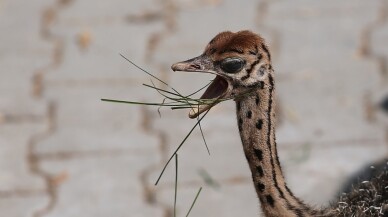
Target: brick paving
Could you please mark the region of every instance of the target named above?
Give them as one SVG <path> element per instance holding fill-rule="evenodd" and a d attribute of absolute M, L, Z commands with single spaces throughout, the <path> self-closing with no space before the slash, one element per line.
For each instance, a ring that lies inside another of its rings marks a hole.
<path fill-rule="evenodd" d="M 170 72 L 170 64 L 200 54 L 209 40 L 219 31 L 250 29 L 265 36 L 272 51 L 277 81 L 277 92 L 279 108 L 278 142 L 281 161 L 289 184 L 295 193 L 310 204 L 324 205 L 333 200 L 343 181 L 364 165 L 386 156 L 388 149 L 388 115 L 377 106 L 388 93 L 388 49 L 385 44 L 388 39 L 388 0 L 365 1 L 357 0 L 315 2 L 304 0 L 286 1 L 178 0 L 112 1 L 72 0 L 0 0 L 0 29 L 3 33 L 0 45 L 0 62 L 2 78 L 0 84 L 0 216 L 14 217 L 127 216 L 172 216 L 174 192 L 174 167 L 170 164 L 158 187 L 153 185 L 166 161 L 195 122 L 187 118 L 187 111 L 170 111 L 164 108 L 161 119 L 155 108 L 114 104 L 101 102 L 100 98 L 146 101 L 161 101 L 160 96 L 140 84 L 150 81 L 146 75 L 121 58 L 122 54 L 165 80 L 178 89 L 188 93 L 206 84 L 212 76 Z M 179 152 L 179 166 L 178 216 L 185 215 L 200 186 L 204 188 L 190 216 L 258 216 L 259 207 L 242 150 L 235 121 L 233 102 L 226 102 L 212 110 L 203 122 L 203 129 L 212 155 L 207 154 L 200 132 L 195 131 Z"/>

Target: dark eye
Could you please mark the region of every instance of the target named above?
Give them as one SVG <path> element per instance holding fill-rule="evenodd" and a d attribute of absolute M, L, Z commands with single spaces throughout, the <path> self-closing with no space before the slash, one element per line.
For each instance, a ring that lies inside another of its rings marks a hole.
<path fill-rule="evenodd" d="M 243 59 L 235 57 L 231 57 L 233 58 L 227 58 L 222 61 L 220 65 L 221 69 L 227 73 L 235 73 L 241 70 L 245 64 L 245 62 Z"/>

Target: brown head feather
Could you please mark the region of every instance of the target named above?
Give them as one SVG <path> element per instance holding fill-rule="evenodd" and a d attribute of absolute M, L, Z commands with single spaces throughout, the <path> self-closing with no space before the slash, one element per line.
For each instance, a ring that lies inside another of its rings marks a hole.
<path fill-rule="evenodd" d="M 254 52 L 256 53 L 263 48 L 257 45 L 262 45 L 266 47 L 264 40 L 262 37 L 248 30 L 243 30 L 245 31 L 240 31 L 235 33 L 228 31 L 222 32 L 213 38 L 206 47 L 204 53 L 210 56 L 218 56 L 228 52 L 233 52 L 242 54 L 243 53 Z"/>

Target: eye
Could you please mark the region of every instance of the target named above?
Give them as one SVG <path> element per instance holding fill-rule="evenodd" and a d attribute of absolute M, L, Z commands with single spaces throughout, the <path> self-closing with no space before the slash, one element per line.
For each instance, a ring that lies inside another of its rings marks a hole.
<path fill-rule="evenodd" d="M 220 65 L 221 69 L 227 73 L 235 73 L 241 70 L 245 64 L 245 61 L 242 59 L 237 57 L 233 57 L 231 58 L 227 58 L 222 61 Z"/>

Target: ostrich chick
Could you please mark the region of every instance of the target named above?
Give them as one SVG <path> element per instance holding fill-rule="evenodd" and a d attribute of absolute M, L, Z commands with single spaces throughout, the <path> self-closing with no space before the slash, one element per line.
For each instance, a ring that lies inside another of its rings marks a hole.
<path fill-rule="evenodd" d="M 236 103 L 237 121 L 244 152 L 250 168 L 255 189 L 261 204 L 262 211 L 266 217 L 299 217 L 320 216 L 324 217 L 333 216 L 371 216 L 364 211 L 370 207 L 381 208 L 372 216 L 388 216 L 388 180 L 387 170 L 369 182 L 370 193 L 375 194 L 365 201 L 365 192 L 359 189 L 344 197 L 330 207 L 322 209 L 314 209 L 297 198 L 287 186 L 283 175 L 278 156 L 275 135 L 275 105 L 274 94 L 275 88 L 274 71 L 271 64 L 271 56 L 269 50 L 262 37 L 249 31 L 231 32 L 227 31 L 220 33 L 212 39 L 206 47 L 204 52 L 200 56 L 181 62 L 176 63 L 172 65 L 172 71 L 180 71 L 210 73 L 217 76 L 201 97 L 203 99 L 215 99 L 213 104 L 205 104 L 192 109 L 189 114 L 190 118 L 194 118 L 214 106 L 223 99 L 233 98 Z M 367 185 L 358 188 L 368 189 Z"/>

